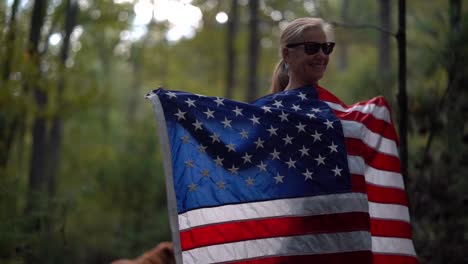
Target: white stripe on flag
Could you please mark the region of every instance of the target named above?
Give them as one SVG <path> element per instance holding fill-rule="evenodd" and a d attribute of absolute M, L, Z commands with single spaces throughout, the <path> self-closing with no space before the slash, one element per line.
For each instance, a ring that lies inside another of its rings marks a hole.
<path fill-rule="evenodd" d="M 393 156 L 398 157 L 398 149 L 397 145 L 395 141 L 384 137 L 381 135 L 370 130 L 363 124 L 357 121 L 353 121 L 341 120 L 344 136 L 349 138 L 353 138 L 360 139 L 367 145 L 372 148 L 381 153 L 385 153 Z"/>
<path fill-rule="evenodd" d="M 364 175 L 366 182 L 378 186 L 396 188 L 404 190 L 404 184 L 402 175 L 399 173 L 376 169 L 365 164 L 365 162 L 363 158 L 359 156 L 348 155 L 348 163 L 349 169 L 352 174 Z"/>
<path fill-rule="evenodd" d="M 384 219 L 398 220 L 408 222 L 409 224 L 410 220 L 409 211 L 407 206 L 405 206 L 394 204 L 385 204 L 381 203 L 369 202 L 369 213 L 371 218 Z"/>
<path fill-rule="evenodd" d="M 176 199 L 173 180 L 173 176 L 171 155 L 171 151 L 167 127 L 163 108 L 158 96 L 154 93 L 150 93 L 147 97 L 152 103 L 157 125 L 159 129 L 158 134 L 160 142 L 161 149 L 163 154 L 163 162 L 166 186 L 166 191 L 168 207 L 168 214 L 170 222 L 170 226 L 172 235 L 172 239 L 174 246 L 174 255 L 177 263 L 182 263 L 181 254 L 181 247 L 179 231 L 178 222 L 176 218 L 177 214 Z"/>
<path fill-rule="evenodd" d="M 337 213 L 358 212 L 368 212 L 368 202 L 365 194 L 357 193 L 347 193 L 343 194 L 335 194 L 298 198 L 285 199 L 257 202 L 227 205 L 216 207 L 196 209 L 178 215 L 180 231 L 199 226 L 220 223 L 253 219 L 276 217 L 301 216 L 321 215 Z"/>
<path fill-rule="evenodd" d="M 409 239 L 400 238 L 384 237 L 378 237 L 372 236 L 372 251 L 375 253 L 385 253 L 399 255 L 407 255 L 416 257 L 416 253 L 412 241 Z"/>
<path fill-rule="evenodd" d="M 334 103 L 326 101 L 323 102 L 325 102 L 334 110 L 335 110 L 343 112 L 350 112 L 357 111 L 366 114 L 372 114 L 375 118 L 386 121 L 387 123 L 391 123 L 391 119 L 389 111 L 386 106 L 379 106 L 374 104 L 358 105 L 351 106 L 350 108 L 345 108 L 339 104 Z"/>
<path fill-rule="evenodd" d="M 308 235 L 288 237 L 280 237 L 243 241 L 202 247 L 186 251 L 182 253 L 184 263 L 211 263 L 224 262 L 270 256 L 271 257 L 283 255 L 304 255 L 319 254 L 336 253 L 371 250 L 371 241 L 369 232 L 361 231 L 350 232 L 323 234 Z"/>

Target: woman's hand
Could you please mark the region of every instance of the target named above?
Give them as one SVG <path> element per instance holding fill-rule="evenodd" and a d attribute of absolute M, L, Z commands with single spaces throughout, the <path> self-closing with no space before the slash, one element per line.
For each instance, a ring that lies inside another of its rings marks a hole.
<path fill-rule="evenodd" d="M 170 242 L 162 242 L 155 247 L 151 250 L 146 252 L 142 255 L 134 260 L 122 259 L 114 261 L 110 264 L 175 264 L 175 260 L 173 248 L 173 244 Z"/>

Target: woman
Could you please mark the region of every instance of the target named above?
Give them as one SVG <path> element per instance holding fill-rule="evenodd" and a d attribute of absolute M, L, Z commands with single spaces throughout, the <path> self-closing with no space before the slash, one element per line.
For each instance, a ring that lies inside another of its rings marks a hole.
<path fill-rule="evenodd" d="M 281 59 L 274 71 L 272 79 L 271 92 L 278 93 L 272 96 L 281 96 L 278 92 L 300 88 L 305 89 L 316 89 L 319 101 L 323 99 L 328 99 L 322 101 L 330 101 L 340 109 L 347 107 L 324 89 L 318 86 L 318 81 L 323 77 L 329 60 L 329 56 L 333 50 L 335 44 L 332 42 L 331 26 L 319 18 L 300 18 L 291 22 L 284 30 L 281 35 L 280 42 L 280 47 Z M 409 241 L 404 241 L 404 250 L 396 251 L 389 250 L 395 241 L 398 242 L 402 239 L 392 240 L 394 229 L 390 228 L 388 232 L 386 230 L 382 231 L 381 237 L 372 235 L 372 241 L 377 241 L 375 246 L 377 249 L 374 255 L 371 254 L 371 247 L 374 251 L 374 245 L 370 245 L 371 241 L 363 238 L 368 236 L 367 230 L 368 226 L 368 215 L 362 217 L 362 209 L 354 211 L 348 211 L 358 216 L 358 220 L 355 219 L 349 223 L 366 223 L 358 229 L 347 230 L 345 226 L 340 224 L 340 228 L 344 227 L 343 233 L 338 238 L 342 236 L 354 235 L 354 232 L 344 233 L 350 231 L 354 231 L 363 235 L 352 241 L 354 243 L 335 243 L 347 250 L 341 251 L 341 247 L 335 251 L 331 250 L 326 256 L 323 262 L 331 263 L 334 258 L 336 263 L 343 262 L 350 262 L 346 252 L 350 253 L 355 263 L 371 263 L 374 257 L 374 263 L 383 263 L 379 260 L 384 260 L 391 259 L 393 255 L 399 258 L 406 258 L 412 261 L 406 263 L 417 263 L 415 254 Z M 160 255 L 163 243 L 154 251 L 158 254 L 153 255 L 148 253 L 137 259 L 132 262 L 124 262 L 128 263 L 169 263 L 174 261 L 174 256 L 169 244 L 165 244 L 167 248 L 165 255 L 171 257 L 163 262 L 154 261 L 154 255 Z M 390 121 L 374 120 L 373 122 L 380 125 L 372 127 L 385 132 L 384 134 L 396 140 L 396 134 L 395 134 Z M 356 193 L 366 193 L 364 175 L 354 176 L 352 183 L 353 195 Z M 367 145 L 360 148 L 367 151 L 365 154 L 377 155 L 378 153 L 381 141 L 376 141 L 376 144 L 372 144 L 376 151 L 372 149 L 369 152 Z M 328 133 L 332 133 L 332 130 L 341 130 L 341 127 L 334 127 L 328 119 L 322 126 L 327 125 L 324 129 Z M 377 107 L 373 108 L 385 107 L 386 104 L 381 97 L 372 101 Z M 329 152 L 337 152 L 337 145 L 332 142 L 330 146 L 323 145 L 322 147 L 326 149 L 330 148 Z M 376 133 L 366 130 L 361 133 L 357 136 L 362 136 L 361 140 L 368 140 L 365 137 Z M 337 167 L 332 170 L 335 176 L 342 176 L 341 173 L 343 166 Z M 324 158 L 320 156 L 315 159 L 317 167 L 324 162 Z M 308 169 L 306 173 L 302 173 L 305 177 L 304 182 L 311 179 Z M 362 201 L 353 196 L 355 200 L 348 199 L 351 196 L 346 196 L 348 202 Z M 397 155 L 396 144 L 393 144 L 393 154 Z M 364 123 L 373 118 L 370 112 L 367 118 Z M 290 93 L 286 92 L 282 96 L 289 94 L 297 93 L 299 90 Z M 361 165 L 355 162 L 355 167 L 359 169 Z M 397 228 L 402 225 L 406 225 L 406 223 L 398 223 Z M 310 254 L 310 258 L 314 258 L 317 254 Z M 384 261 L 385 263 L 398 262 L 397 260 L 394 261 Z M 327 109 L 322 112 L 331 112 L 332 109 Z M 302 251 L 299 255 L 311 253 Z M 364 144 L 350 140 L 354 144 Z M 356 170 L 352 172 L 362 174 L 362 172 Z M 358 131 L 355 129 L 347 132 L 353 132 Z M 285 250 L 285 252 L 290 249 L 289 245 Z M 400 161 L 389 158 L 393 161 L 398 162 Z M 376 165 L 385 167 L 381 163 Z M 276 181 L 282 182 L 282 178 Z M 384 251 L 380 251 L 379 245 Z M 311 119 L 314 114 L 309 114 L 310 115 Z M 408 213 L 404 212 L 401 214 L 405 215 Z M 345 156 L 345 163 L 348 161 Z M 357 112 L 357 117 L 361 114 Z M 359 153 L 354 153 L 354 155 L 359 155 Z M 283 252 L 281 247 L 279 252 Z M 348 114 L 345 112 L 340 115 Z M 392 226 L 394 221 L 389 224 Z M 395 176 L 393 172 L 391 177 Z M 408 225 L 404 228 L 410 228 Z M 403 257 L 404 253 L 408 255 Z M 370 109 L 366 107 L 366 111 Z M 405 195 L 402 191 L 401 195 Z M 315 130 L 316 135 L 318 130 Z M 301 262 L 306 264 L 306 261 Z M 302 177 L 300 179 L 302 184 Z"/>
<path fill-rule="evenodd" d="M 271 90 L 273 93 L 305 86 L 308 85 L 317 85 L 319 80 L 322 78 L 327 66 L 330 54 L 333 50 L 334 44 L 331 40 L 332 38 L 331 26 L 319 18 L 299 18 L 290 23 L 281 34 L 280 43 L 280 50 L 282 58 L 276 67 L 273 74 Z"/>

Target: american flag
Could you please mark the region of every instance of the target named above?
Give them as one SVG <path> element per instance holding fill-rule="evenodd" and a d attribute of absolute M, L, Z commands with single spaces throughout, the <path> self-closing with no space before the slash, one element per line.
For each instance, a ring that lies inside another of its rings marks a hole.
<path fill-rule="evenodd" d="M 172 231 L 177 261 L 181 263 L 312 263 L 418 263 L 412 242 L 407 204 L 397 151 L 397 138 L 391 119 L 389 108 L 382 97 L 348 107 L 322 87 L 303 87 L 266 96 L 248 104 L 218 97 L 211 97 L 184 92 L 157 89 L 148 95 L 154 106 L 163 154 Z"/>

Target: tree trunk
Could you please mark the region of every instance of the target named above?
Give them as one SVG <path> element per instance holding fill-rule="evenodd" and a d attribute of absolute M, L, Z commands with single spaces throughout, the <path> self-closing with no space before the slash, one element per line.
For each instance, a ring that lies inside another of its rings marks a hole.
<path fill-rule="evenodd" d="M 39 45 L 42 28 L 44 23 L 47 0 L 35 0 L 32 15 L 27 53 L 32 63 L 32 72 L 26 82 L 26 91 L 33 90 L 38 112 L 34 119 L 32 137 L 32 148 L 29 177 L 29 185 L 28 189 L 25 213 L 29 216 L 35 215 L 38 211 L 40 203 L 38 196 L 39 193 L 45 190 L 46 160 L 46 119 L 43 113 L 47 102 L 47 95 L 39 85 L 40 73 L 40 58 L 38 49 Z M 40 227 L 38 218 L 34 216 L 33 225 L 35 230 L 38 230 Z"/>
<path fill-rule="evenodd" d="M 52 201 L 55 197 L 57 176 L 61 158 L 61 147 L 63 135 L 63 120 L 60 114 L 60 109 L 63 104 L 62 99 L 62 95 L 66 85 L 66 62 L 69 57 L 70 38 L 74 28 L 76 25 L 76 20 L 79 7 L 75 0 L 67 0 L 65 10 L 64 36 L 60 54 L 60 74 L 58 82 L 57 95 L 57 104 L 59 107 L 57 112 L 53 118 L 50 132 L 49 151 L 49 160 L 48 181 L 47 185 L 48 187 L 49 201 Z"/>
<path fill-rule="evenodd" d="M 16 14 L 21 0 L 14 0 L 11 10 L 11 14 L 8 23 L 8 29 L 6 34 L 4 55 L 3 70 L 0 85 L 0 89 L 7 89 L 11 71 L 12 62 L 14 58 L 15 50 L 14 52 L 16 36 Z M 0 145 L 0 171 L 6 169 L 15 134 L 16 133 L 19 120 L 16 116 L 8 115 L 2 105 L 0 116 L 0 134 L 1 138 Z"/>
<path fill-rule="evenodd" d="M 391 47 L 390 45 L 391 37 L 388 33 L 380 31 L 379 40 L 379 54 L 378 65 L 379 75 L 383 78 L 384 82 L 381 84 L 382 94 L 389 100 L 391 100 L 391 91 L 390 93 L 391 86 L 389 82 L 391 73 Z M 391 31 L 391 4 L 390 0 L 379 0 L 379 10 L 380 26 L 387 31 Z"/>
<path fill-rule="evenodd" d="M 156 25 L 154 22 L 150 22 L 147 26 L 147 32 L 148 32 L 141 42 L 137 43 L 133 43 L 131 50 L 131 60 L 130 58 L 132 69 L 132 80 L 131 87 L 129 87 L 130 93 L 128 97 L 127 114 L 127 123 L 131 128 L 135 124 L 136 116 L 138 108 L 138 101 L 142 98 L 141 95 L 140 90 L 142 86 L 142 79 L 143 81 L 142 72 L 145 68 L 144 61 L 144 56 L 146 48 L 151 39 L 151 34 L 150 34 Z M 128 151 L 134 145 L 133 138 L 129 137 L 130 133 L 127 137 L 126 148 Z"/>
<path fill-rule="evenodd" d="M 14 0 L 11 10 L 11 14 L 8 23 L 8 28 L 6 36 L 5 45 L 5 56 L 3 65 L 4 65 L 2 76 L 2 80 L 4 81 L 4 85 L 3 90 L 7 86 L 5 85 L 9 78 L 11 73 L 11 65 L 13 60 L 15 43 L 16 37 L 16 16 L 20 2 L 20 0 Z"/>
<path fill-rule="evenodd" d="M 258 97 L 258 90 L 257 73 L 259 54 L 259 50 L 258 43 L 259 45 L 258 28 L 258 10 L 259 4 L 257 0 L 249 0 L 249 11 L 250 15 L 249 24 L 249 41 L 248 64 L 248 78 L 246 98 L 248 102 L 252 101 Z"/>
<path fill-rule="evenodd" d="M 135 43 L 132 48 L 132 58 L 131 62 L 133 75 L 132 78 L 132 83 L 130 89 L 130 94 L 128 98 L 127 119 L 127 124 L 130 125 L 134 124 L 135 119 L 138 97 L 139 93 L 138 92 L 141 85 L 141 78 L 140 73 L 142 69 L 142 57 L 141 55 L 144 51 L 144 44 L 143 42 L 140 48 L 138 43 Z"/>
<path fill-rule="evenodd" d="M 238 0 L 231 0 L 231 7 L 229 19 L 228 24 L 227 36 L 226 40 L 227 54 L 226 81 L 226 85 L 225 96 L 227 98 L 232 98 L 235 81 L 236 62 L 235 45 L 236 35 L 237 31 L 238 17 Z"/>
<path fill-rule="evenodd" d="M 408 154 L 407 135 L 408 113 L 407 97 L 406 84 L 406 21 L 405 17 L 406 15 L 406 11 L 405 0 L 399 0 L 399 6 L 398 4 L 399 11 L 398 15 L 399 27 L 397 35 L 398 46 L 399 66 L 398 70 L 399 76 L 398 104 L 399 106 L 399 126 L 400 148 L 401 170 L 402 174 L 407 186 L 408 180 Z"/>
<path fill-rule="evenodd" d="M 463 130 L 464 122 L 460 107 L 460 88 L 464 85 L 461 79 L 463 79 L 463 73 L 457 70 L 464 67 L 461 64 L 459 57 L 460 57 L 457 53 L 459 49 L 455 40 L 460 32 L 461 12 L 461 0 L 450 0 L 449 11 L 450 27 L 449 34 L 450 42 L 449 63 L 447 68 L 449 93 L 448 92 L 447 115 L 447 144 L 449 153 L 460 153 L 460 144 L 463 134 Z"/>
<path fill-rule="evenodd" d="M 113 67 L 112 69 L 112 52 L 116 45 L 107 39 L 108 32 L 104 29 L 101 35 L 94 36 L 94 42 L 97 47 L 101 65 L 102 67 L 102 74 L 101 78 L 103 87 L 113 87 L 113 83 L 114 79 L 112 76 Z M 101 123 L 105 134 L 109 133 L 110 127 L 110 111 L 112 103 L 111 98 L 107 92 L 105 95 L 101 97 L 100 108 Z"/>
<path fill-rule="evenodd" d="M 338 55 L 338 60 L 337 62 L 338 70 L 343 72 L 347 69 L 348 65 L 348 57 L 347 32 L 340 36 L 341 40 L 339 51 L 337 55 Z M 342 0 L 341 15 L 342 23 L 347 24 L 349 24 L 349 5 L 350 1 L 346 0 L 344 0 L 343 2 Z"/>

